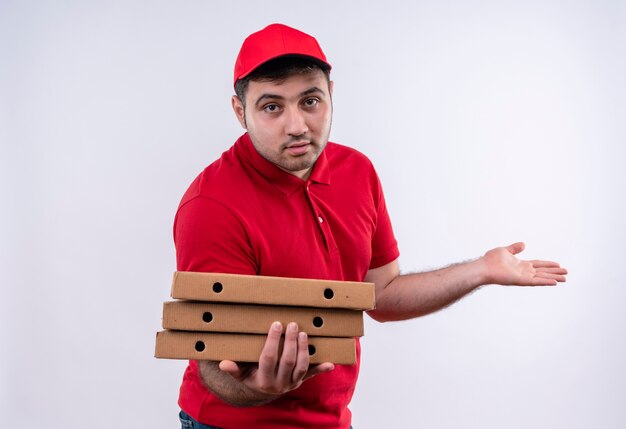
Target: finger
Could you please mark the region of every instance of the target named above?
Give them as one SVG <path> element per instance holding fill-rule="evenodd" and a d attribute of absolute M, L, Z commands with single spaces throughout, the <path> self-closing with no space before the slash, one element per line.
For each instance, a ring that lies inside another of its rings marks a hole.
<path fill-rule="evenodd" d="M 510 252 L 511 254 L 515 255 L 521 252 L 525 249 L 525 244 L 522 242 L 517 242 L 506 247 L 506 250 Z"/>
<path fill-rule="evenodd" d="M 271 383 L 271 382 L 275 376 L 279 353 L 280 341 L 282 334 L 282 324 L 279 322 L 274 322 L 271 326 L 259 360 L 259 375 L 262 385 L 266 385 L 266 383 Z"/>
<path fill-rule="evenodd" d="M 327 362 L 312 367 L 308 370 L 304 378 L 304 380 L 306 380 L 319 374 L 329 372 L 335 369 L 335 365 L 333 363 Z"/>
<path fill-rule="evenodd" d="M 219 369 L 229 374 L 236 379 L 242 378 L 244 374 L 244 369 L 239 367 L 235 362 L 228 360 L 224 360 L 219 363 Z"/>
<path fill-rule="evenodd" d="M 557 281 L 553 279 L 548 279 L 539 277 L 535 277 L 531 280 L 530 285 L 533 286 L 555 286 L 557 285 Z"/>
<path fill-rule="evenodd" d="M 537 260 L 533 260 L 531 261 L 530 261 L 535 268 L 551 268 L 560 267 L 560 264 L 556 262 L 552 261 Z"/>
<path fill-rule="evenodd" d="M 535 274 L 535 278 L 548 279 L 555 280 L 558 282 L 564 282 L 566 281 L 566 277 L 562 275 L 549 273 L 542 272 L 538 272 Z"/>
<path fill-rule="evenodd" d="M 305 332 L 301 332 L 298 334 L 297 357 L 297 361 L 292 373 L 292 381 L 294 384 L 302 381 L 307 373 L 309 366 L 310 361 L 309 358 L 308 341 L 308 337 Z"/>
<path fill-rule="evenodd" d="M 292 322 L 288 324 L 285 335 L 285 338 L 283 346 L 283 351 L 278 365 L 277 379 L 281 386 L 290 386 L 293 384 L 292 375 L 296 363 L 298 352 L 298 329 L 297 324 Z"/>
<path fill-rule="evenodd" d="M 554 268 L 536 268 L 536 272 L 542 272 L 547 273 L 564 275 L 568 273 L 566 268 L 556 267 Z"/>

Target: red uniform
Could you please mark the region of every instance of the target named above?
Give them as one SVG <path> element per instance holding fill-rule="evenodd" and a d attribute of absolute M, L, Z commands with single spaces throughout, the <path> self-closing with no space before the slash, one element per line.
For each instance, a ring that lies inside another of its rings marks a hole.
<path fill-rule="evenodd" d="M 387 211 L 381 186 L 373 166 L 365 156 L 352 149 L 330 142 L 317 160 L 309 179 L 305 181 L 282 170 L 260 156 L 254 148 L 248 135 L 244 134 L 235 144 L 196 178 L 183 197 L 176 215 L 174 230 L 178 270 L 353 281 L 362 281 L 369 269 L 382 266 L 396 259 L 399 253 Z M 197 363 L 192 360 L 185 373 L 178 403 L 184 411 L 199 422 L 228 429 L 331 428 L 350 428 L 351 414 L 347 407 L 351 399 L 359 372 L 360 348 L 357 341 L 357 364 L 350 366 L 337 365 L 333 371 L 316 376 L 306 381 L 297 389 L 266 405 L 251 407 L 234 407 L 224 402 L 205 387 L 200 378 Z"/>

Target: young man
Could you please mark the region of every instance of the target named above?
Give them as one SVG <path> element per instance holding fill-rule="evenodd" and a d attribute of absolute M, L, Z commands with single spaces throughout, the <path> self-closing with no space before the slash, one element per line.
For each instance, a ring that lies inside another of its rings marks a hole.
<path fill-rule="evenodd" d="M 400 275 L 397 260 L 399 254 L 378 176 L 368 159 L 357 151 L 328 141 L 331 126 L 333 84 L 329 77 L 331 67 L 315 38 L 287 26 L 275 24 L 249 36 L 243 43 L 235 66 L 233 106 L 236 117 L 246 131 L 229 150 L 200 174 L 185 193 L 177 213 L 174 228 L 178 270 L 373 282 L 376 289 L 376 309 L 368 314 L 378 321 L 401 320 L 421 316 L 443 308 L 484 284 L 541 286 L 565 281 L 566 270 L 549 261 L 520 261 L 515 255 L 523 250 L 523 243 L 491 250 L 477 260 L 426 273 Z M 347 407 L 357 379 L 359 364 L 348 366 L 326 363 L 309 367 L 307 336 L 292 323 L 285 327 L 276 322 L 271 328 L 258 365 L 243 365 L 232 362 L 189 362 L 180 391 L 181 420 L 184 427 L 255 428 L 350 428 L 351 414 Z M 285 338 L 282 354 L 278 346 L 282 334 Z"/>

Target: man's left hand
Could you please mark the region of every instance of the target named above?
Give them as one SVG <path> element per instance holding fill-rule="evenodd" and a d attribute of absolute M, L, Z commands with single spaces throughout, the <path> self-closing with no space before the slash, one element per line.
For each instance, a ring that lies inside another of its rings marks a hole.
<path fill-rule="evenodd" d="M 519 242 L 505 247 L 501 247 L 493 249 L 487 252 L 480 260 L 484 263 L 486 280 L 485 284 L 515 285 L 518 286 L 553 286 L 566 281 L 567 269 L 560 267 L 558 262 L 539 260 L 521 260 L 515 256 L 524 250 L 525 246 L 523 242 Z"/>

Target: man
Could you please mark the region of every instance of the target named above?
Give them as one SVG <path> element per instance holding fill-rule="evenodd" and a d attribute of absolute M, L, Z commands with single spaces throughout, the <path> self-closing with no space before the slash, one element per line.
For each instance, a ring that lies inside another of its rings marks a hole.
<path fill-rule="evenodd" d="M 329 76 L 331 67 L 315 38 L 287 26 L 275 24 L 249 36 L 243 44 L 235 65 L 233 109 L 245 132 L 228 151 L 201 173 L 187 190 L 177 212 L 174 229 L 178 270 L 375 282 L 377 308 L 368 314 L 380 322 L 418 317 L 443 308 L 484 284 L 541 286 L 565 281 L 566 270 L 549 261 L 520 261 L 515 255 L 523 250 L 523 243 L 491 250 L 477 260 L 426 273 L 400 275 L 397 261 L 399 254 L 380 183 L 370 161 L 357 151 L 328 141 L 331 125 L 333 84 Z M 348 366 L 325 363 L 309 367 L 307 336 L 294 325 L 273 324 L 257 366 L 226 362 L 191 361 L 182 382 L 179 402 L 183 427 L 255 428 L 350 428 L 351 414 L 347 407 L 354 389 L 360 364 Z M 282 334 L 285 338 L 282 354 L 278 346 Z"/>

